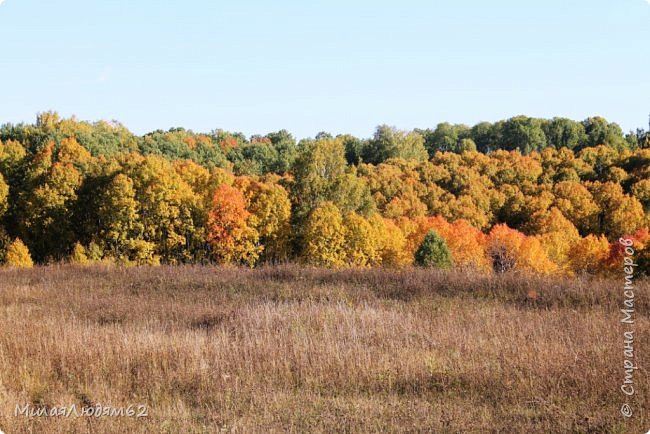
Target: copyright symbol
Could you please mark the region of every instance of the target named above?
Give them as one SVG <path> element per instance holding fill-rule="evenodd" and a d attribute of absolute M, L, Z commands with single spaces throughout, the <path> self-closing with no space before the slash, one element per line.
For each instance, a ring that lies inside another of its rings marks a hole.
<path fill-rule="evenodd" d="M 632 416 L 632 411 L 631 407 L 627 404 L 623 404 L 621 408 L 621 413 L 623 416 L 628 418 Z"/>

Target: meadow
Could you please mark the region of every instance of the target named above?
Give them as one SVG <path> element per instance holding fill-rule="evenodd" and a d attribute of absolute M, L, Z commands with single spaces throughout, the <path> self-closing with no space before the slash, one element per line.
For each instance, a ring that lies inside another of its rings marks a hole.
<path fill-rule="evenodd" d="M 252 268 L 201 266 L 133 267 L 49 265 L 26 270 L 0 269 L 0 429 L 7 433 L 39 433 L 388 432 L 529 432 L 623 433 L 644 432 L 650 427 L 650 390 L 646 367 L 650 346 L 650 283 L 636 281 L 634 343 L 639 369 L 635 374 L 635 396 L 629 402 L 635 414 L 629 419 L 622 417 L 623 343 L 621 323 L 622 282 L 617 280 L 571 279 L 511 273 L 498 275 L 459 270 L 413 269 L 355 269 L 331 270 L 293 265 Z M 41 408 L 105 405 L 116 407 L 146 404 L 148 417 L 30 417 L 13 415 L 17 404 Z"/>

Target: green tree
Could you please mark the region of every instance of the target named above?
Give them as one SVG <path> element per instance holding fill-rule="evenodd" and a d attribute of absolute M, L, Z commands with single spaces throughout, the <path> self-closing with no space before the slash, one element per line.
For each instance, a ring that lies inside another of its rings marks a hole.
<path fill-rule="evenodd" d="M 341 135 L 336 138 L 340 138 L 343 142 L 345 150 L 345 157 L 348 164 L 353 165 L 358 165 L 362 160 L 363 150 L 366 145 L 364 141 L 355 137 L 351 135 Z"/>
<path fill-rule="evenodd" d="M 478 151 L 484 153 L 488 153 L 494 150 L 497 145 L 500 141 L 498 130 L 494 125 L 488 122 L 480 122 L 472 127 L 470 131 L 470 137 L 475 143 Z"/>
<path fill-rule="evenodd" d="M 452 264 L 452 257 L 449 249 L 446 243 L 434 230 L 430 230 L 427 234 L 415 253 L 415 264 L 422 267 L 450 268 Z"/>
<path fill-rule="evenodd" d="M 298 151 L 295 138 L 285 129 L 276 132 L 267 134 L 266 138 L 270 140 L 272 145 L 276 151 L 277 155 L 276 159 L 271 168 L 271 171 L 280 174 L 288 172 L 297 156 Z"/>
<path fill-rule="evenodd" d="M 392 158 L 400 158 L 408 160 L 426 161 L 428 157 L 427 151 L 424 145 L 424 138 L 416 132 L 409 132 L 401 131 L 386 125 L 382 125 L 377 128 L 373 137 L 368 143 L 363 152 L 363 161 L 373 164 L 378 164 Z"/>
<path fill-rule="evenodd" d="M 610 123 L 605 119 L 599 116 L 588 118 L 582 122 L 586 133 L 587 139 L 584 145 L 587 147 L 592 147 L 600 145 L 605 145 L 613 148 L 620 149 L 624 148 L 626 143 L 623 134 L 622 130 L 618 124 L 614 123 Z"/>
<path fill-rule="evenodd" d="M 578 122 L 565 118 L 556 117 L 542 125 L 548 144 L 558 149 L 564 147 L 571 149 L 580 149 L 583 144 L 587 141 L 584 125 Z"/>
<path fill-rule="evenodd" d="M 233 163 L 234 170 L 237 175 L 260 175 L 271 172 L 274 172 L 278 163 L 278 152 L 271 143 L 269 139 L 262 138 L 249 144 L 246 144 L 231 151 L 228 155 L 229 160 Z"/>
<path fill-rule="evenodd" d="M 518 149 L 525 154 L 535 151 L 539 151 L 547 146 L 546 137 L 542 128 L 542 120 L 523 116 L 517 116 L 507 120 L 503 124 L 501 135 L 501 148 L 507 150 L 514 150 Z"/>
<path fill-rule="evenodd" d="M 355 211 L 367 216 L 373 209 L 373 202 L 368 188 L 363 181 L 356 176 L 356 169 L 347 167 L 344 152 L 344 148 L 341 138 L 335 139 L 323 139 L 305 143 L 303 148 L 293 167 L 294 180 L 291 195 L 294 208 L 294 220 L 300 225 L 311 211 L 324 202 L 331 201 L 343 212 Z"/>
<path fill-rule="evenodd" d="M 445 152 L 454 152 L 459 153 L 469 149 L 463 149 L 471 146 L 469 142 L 460 143 L 466 140 L 471 140 L 471 130 L 468 126 L 460 124 L 452 124 L 446 122 L 438 124 L 435 130 L 426 130 L 422 132 L 425 140 L 425 146 L 429 154 L 432 155 L 436 152 L 440 151 Z"/>

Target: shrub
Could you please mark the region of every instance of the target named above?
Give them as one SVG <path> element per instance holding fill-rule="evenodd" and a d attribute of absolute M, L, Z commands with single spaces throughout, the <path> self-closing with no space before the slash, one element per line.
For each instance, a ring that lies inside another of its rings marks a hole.
<path fill-rule="evenodd" d="M 97 262 L 101 261 L 104 257 L 104 253 L 101 248 L 98 244 L 94 242 L 90 242 L 87 248 L 84 249 L 87 257 L 89 261 L 93 262 Z"/>
<path fill-rule="evenodd" d="M 86 249 L 84 247 L 81 243 L 76 243 L 69 258 L 69 262 L 72 264 L 83 265 L 88 265 L 90 262 L 86 253 Z"/>
<path fill-rule="evenodd" d="M 30 268 L 33 266 L 33 262 L 27 247 L 20 239 L 16 238 L 13 243 L 11 243 L 7 249 L 5 257 L 5 261 L 7 265 L 16 267 L 25 268 Z"/>

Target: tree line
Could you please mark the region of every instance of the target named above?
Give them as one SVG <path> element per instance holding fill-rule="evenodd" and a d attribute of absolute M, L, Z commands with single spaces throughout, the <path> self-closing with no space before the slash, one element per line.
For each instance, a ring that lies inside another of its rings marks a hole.
<path fill-rule="evenodd" d="M 117 122 L 87 123 L 48 112 L 38 115 L 36 123 L 0 126 L 0 212 L 3 220 L 0 235 L 0 260 L 13 265 L 67 260 L 79 263 L 107 261 L 127 264 L 230 263 L 250 265 L 296 260 L 323 266 L 402 266 L 410 264 L 469 267 L 497 271 L 524 270 L 561 274 L 608 273 L 617 268 L 622 253 L 616 241 L 622 236 L 634 237 L 640 266 L 647 269 L 650 213 L 650 134 L 642 129 L 624 135 L 620 127 L 597 116 L 581 122 L 560 118 L 547 120 L 520 116 L 494 123 L 481 123 L 472 127 L 442 123 L 434 129 L 403 131 L 383 125 L 368 139 L 324 133 L 298 142 L 285 130 L 251 138 L 217 129 L 205 135 L 179 128 L 136 136 Z"/>

